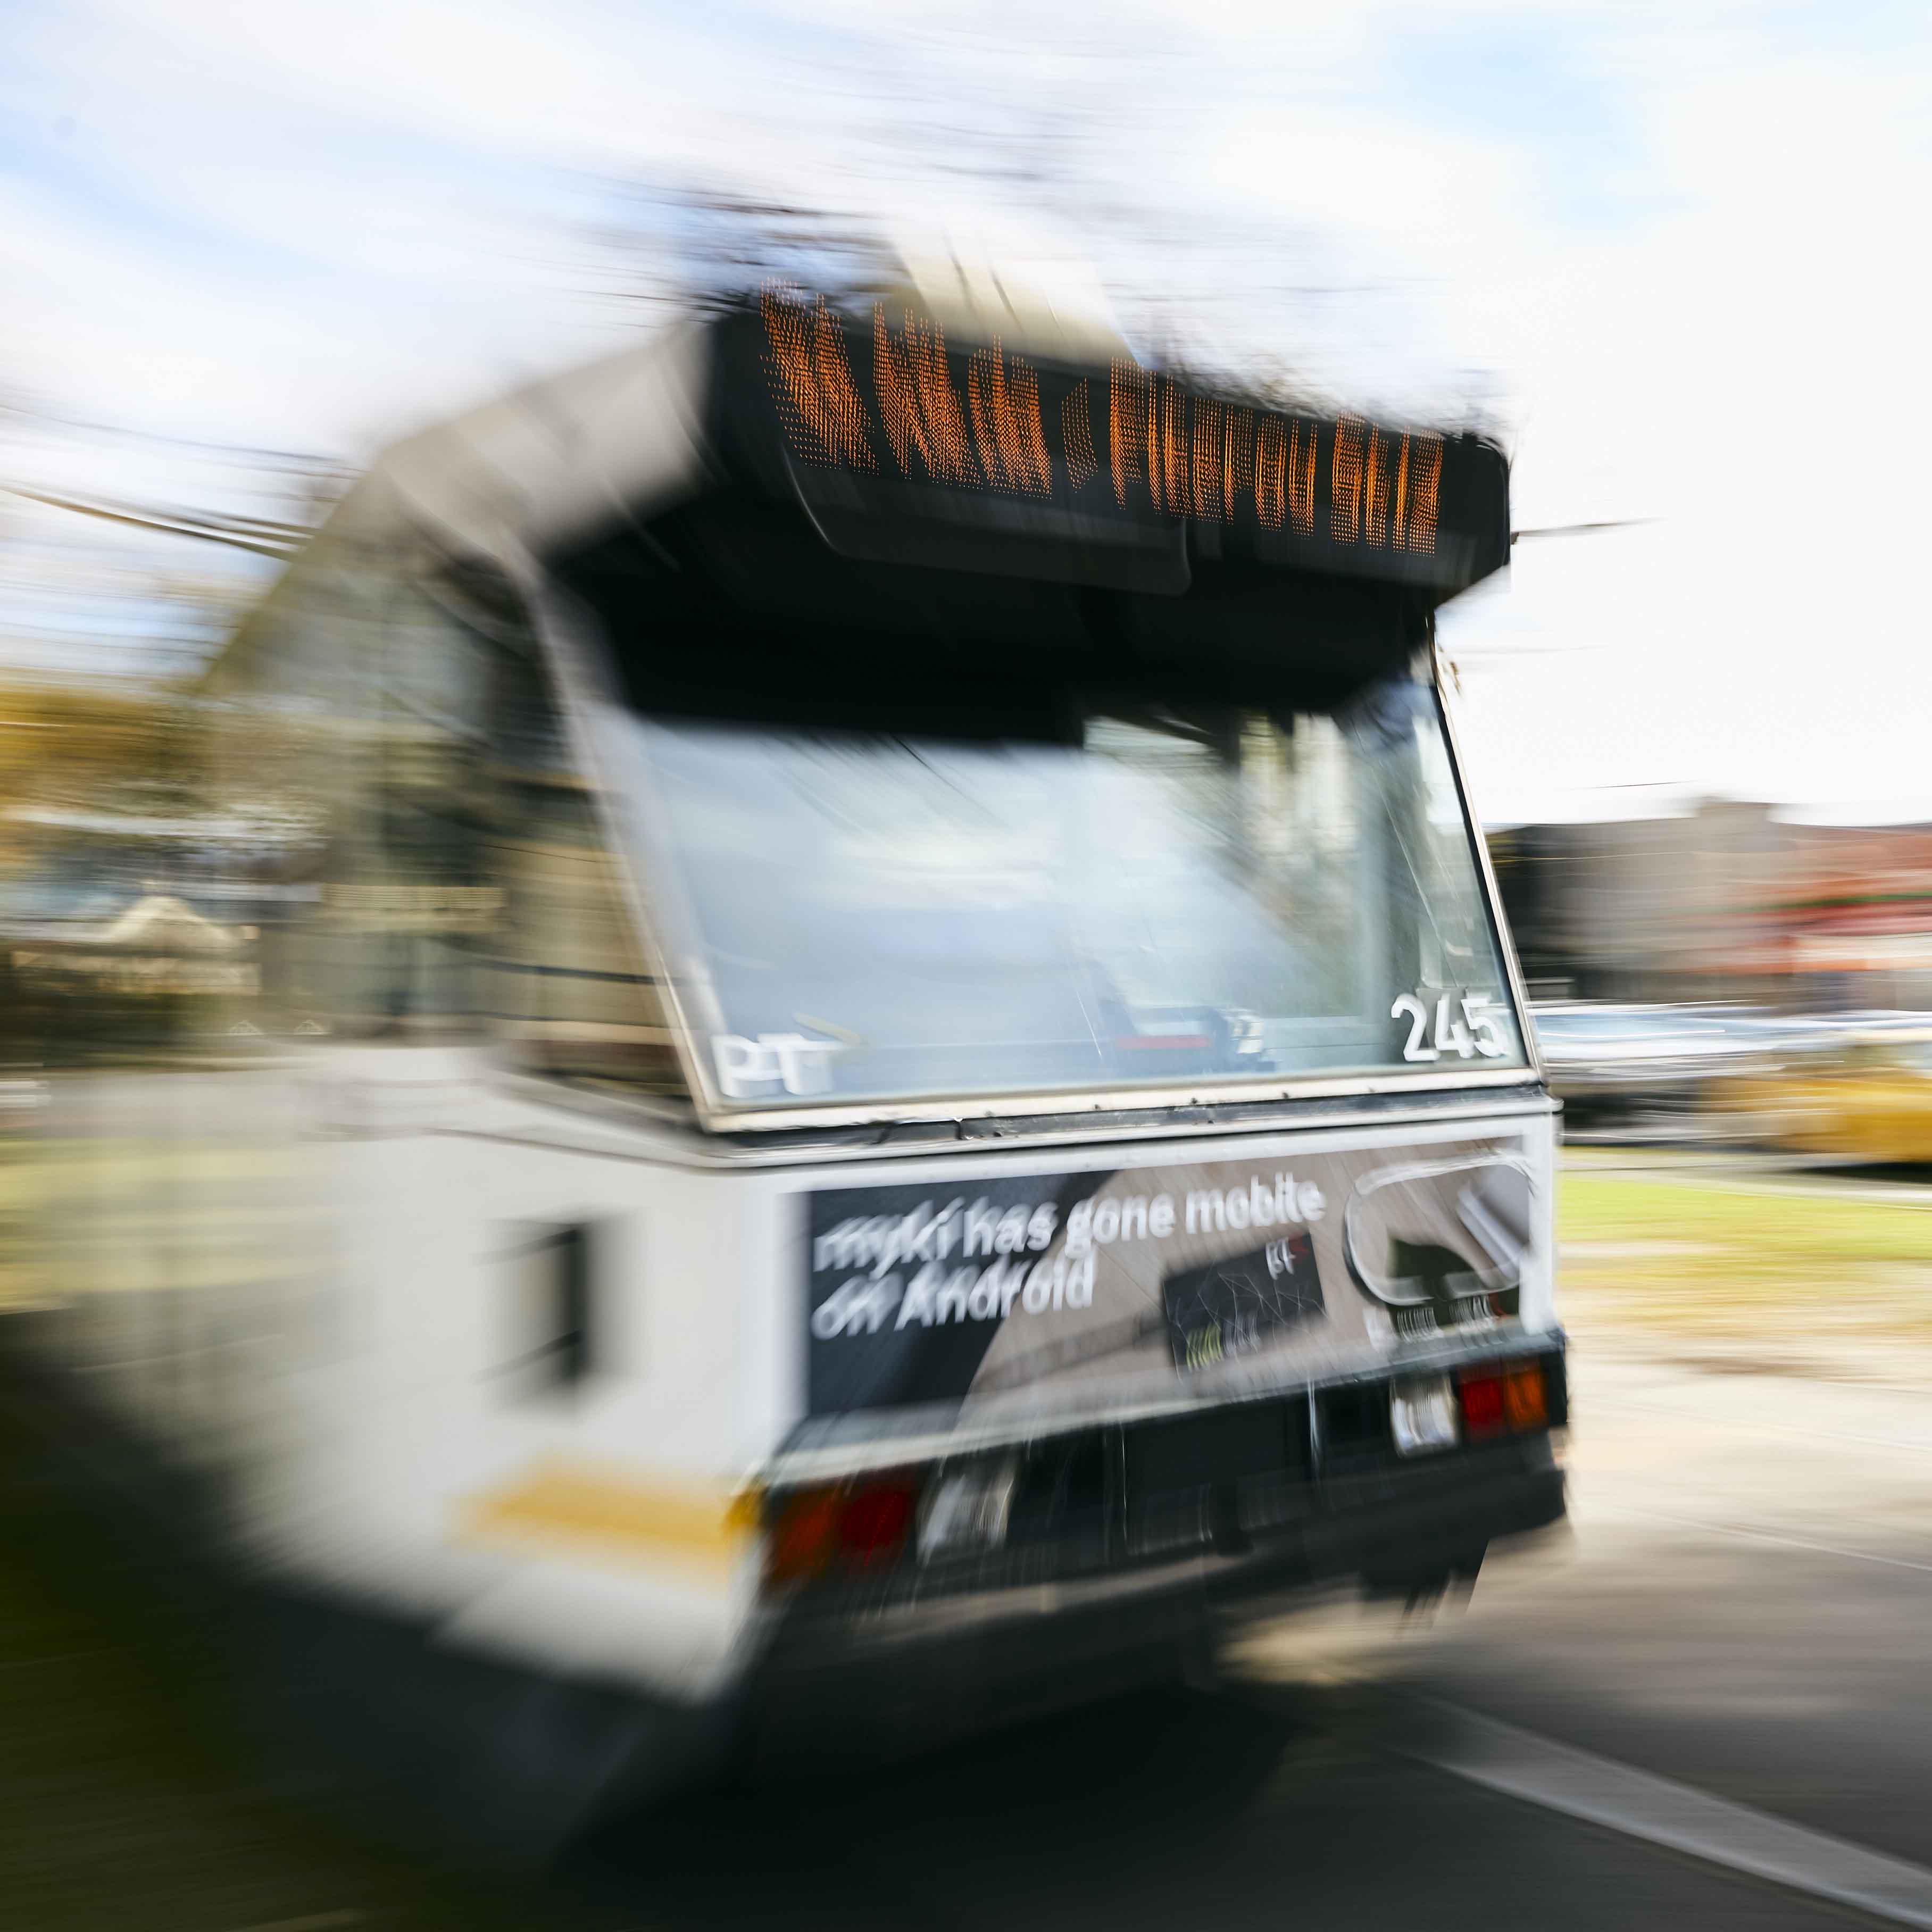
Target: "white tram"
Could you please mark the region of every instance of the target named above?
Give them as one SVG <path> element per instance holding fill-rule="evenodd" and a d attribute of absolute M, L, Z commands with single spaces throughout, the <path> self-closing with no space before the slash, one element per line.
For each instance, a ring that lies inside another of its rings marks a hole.
<path fill-rule="evenodd" d="M 237 633 L 206 688 L 212 784 L 306 853 L 236 1024 L 253 1064 L 74 1084 L 49 1131 L 93 1150 L 54 1234 L 67 1299 L 40 1322 L 46 1348 L 215 1500 L 220 1534 L 282 1609 L 285 1686 L 375 1724 L 388 1760 L 497 1829 L 532 1834 L 698 1775 L 788 1722 L 851 1738 L 1017 1709 L 1186 1666 L 1227 1629 L 1327 1587 L 1422 1591 L 1474 1573 L 1492 1541 L 1559 1518 L 1564 1353 L 1551 1299 L 1554 1120 L 1448 719 L 1432 613 L 1508 556 L 1507 466 L 1485 442 L 1218 397 L 1047 320 L 769 296 L 482 408 L 389 449 Z"/>

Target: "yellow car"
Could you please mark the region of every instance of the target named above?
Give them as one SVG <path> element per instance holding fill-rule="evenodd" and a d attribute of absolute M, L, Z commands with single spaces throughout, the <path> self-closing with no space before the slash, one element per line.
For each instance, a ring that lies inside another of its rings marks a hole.
<path fill-rule="evenodd" d="M 1804 1054 L 1778 1070 L 1725 1082 L 1715 1100 L 1752 1138 L 1796 1152 L 1882 1163 L 1932 1162 L 1932 1028 L 1851 1040 L 1834 1048 Z"/>

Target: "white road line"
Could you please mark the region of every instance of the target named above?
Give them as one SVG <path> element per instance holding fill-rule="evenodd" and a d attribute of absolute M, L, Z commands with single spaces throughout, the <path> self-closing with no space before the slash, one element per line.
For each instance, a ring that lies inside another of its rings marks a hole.
<path fill-rule="evenodd" d="M 1420 1760 L 1488 1788 L 1675 1851 L 1904 1925 L 1932 1928 L 1932 1871 L 1454 1706 L 1429 1701 L 1432 1709 L 1454 1720 L 1448 1739 L 1410 1753 Z"/>
<path fill-rule="evenodd" d="M 1708 1534 L 1741 1538 L 1804 1551 L 1922 1574 L 1932 1574 L 1932 1563 L 1911 1561 L 1748 1527 L 1726 1525 L 1630 1504 L 1611 1502 L 1587 1504 L 1584 1514 L 1627 1514 L 1669 1523 Z"/>

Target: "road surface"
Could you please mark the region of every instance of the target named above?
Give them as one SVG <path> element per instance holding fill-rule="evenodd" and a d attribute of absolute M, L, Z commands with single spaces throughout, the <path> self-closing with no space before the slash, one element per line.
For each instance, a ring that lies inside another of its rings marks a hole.
<path fill-rule="evenodd" d="M 123 1928 L 226 1932 L 720 1927 L 1112 1928 L 1800 1926 L 1932 1921 L 1932 1351 L 1911 1347 L 1785 1369 L 1606 1329 L 1580 1336 L 1574 1360 L 1573 1534 L 1486 1570 L 1468 1603 L 1424 1622 L 1326 1613 L 1259 1634 L 1231 1655 L 1218 1688 L 1133 1698 L 853 1780 L 710 1798 L 607 1828 L 546 1877 L 513 1879 L 356 1845 L 280 1790 L 265 1790 L 200 1720 L 196 1696 L 134 1639 L 141 1606 L 101 1596 L 112 1570 L 31 1436 L 0 1412 L 0 1922 L 46 1932 Z"/>

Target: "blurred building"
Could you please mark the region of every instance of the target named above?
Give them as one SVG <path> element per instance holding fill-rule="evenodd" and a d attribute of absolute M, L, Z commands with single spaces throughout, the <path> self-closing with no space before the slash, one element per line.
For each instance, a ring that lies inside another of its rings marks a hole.
<path fill-rule="evenodd" d="M 1848 826 L 1790 823 L 1769 804 L 1706 800 L 1694 812 L 1672 817 L 1592 824 L 1525 825 L 1491 833 L 1490 844 L 1528 977 L 1541 994 L 1630 1000 L 1738 1000 L 1772 1006 L 1932 1008 L 1932 826 Z"/>

